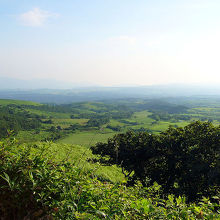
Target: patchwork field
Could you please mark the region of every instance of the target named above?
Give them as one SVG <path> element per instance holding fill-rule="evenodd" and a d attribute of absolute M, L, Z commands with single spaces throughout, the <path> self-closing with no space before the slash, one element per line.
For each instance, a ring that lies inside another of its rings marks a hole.
<path fill-rule="evenodd" d="M 12 114 L 22 115 L 25 120 L 34 121 L 34 124 L 24 129 L 19 123 L 15 127 L 13 119 L 9 127 L 12 131 L 14 126 L 17 139 L 21 142 L 54 141 L 59 143 L 79 145 L 88 147 L 98 142 L 105 142 L 108 138 L 112 137 L 116 134 L 125 132 L 131 130 L 136 132 L 145 131 L 152 133 L 159 133 L 166 130 L 169 126 L 182 127 L 193 121 L 199 120 L 212 122 L 217 126 L 220 121 L 220 104 L 214 100 L 202 100 L 190 101 L 187 99 L 180 104 L 170 103 L 163 100 L 125 100 L 102 102 L 86 102 L 61 105 L 48 105 L 30 102 L 13 100 L 0 100 L 0 107 L 4 113 L 10 118 Z M 2 130 L 5 124 L 9 123 L 2 117 Z"/>

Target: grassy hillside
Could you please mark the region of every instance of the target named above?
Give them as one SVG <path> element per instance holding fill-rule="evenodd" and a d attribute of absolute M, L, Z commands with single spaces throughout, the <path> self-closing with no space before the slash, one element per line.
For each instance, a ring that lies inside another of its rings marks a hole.
<path fill-rule="evenodd" d="M 40 104 L 35 102 L 27 101 L 18 100 L 4 99 L 0 99 L 0 105 L 4 106 L 9 105 L 25 105 L 38 106 L 42 104 Z"/>
<path fill-rule="evenodd" d="M 142 187 L 138 182 L 134 187 L 129 187 L 115 179 L 121 175 L 118 168 L 110 167 L 103 167 L 98 164 L 88 163 L 87 158 L 91 156 L 91 152 L 83 150 L 82 147 L 66 145 L 59 145 L 52 143 L 42 143 L 27 146 L 5 141 L 1 143 L 0 154 L 0 158 L 5 158 L 0 161 L 0 212 L 3 219 L 90 219 L 186 219 L 220 219 L 218 211 L 220 207 L 216 202 L 205 198 L 198 203 L 187 203 L 184 197 L 175 197 L 172 195 L 165 197 L 161 194 L 160 186 L 156 184 L 150 187 Z"/>
<path fill-rule="evenodd" d="M 109 132 L 107 133 L 99 131 L 81 131 L 83 132 L 79 132 L 72 134 L 71 134 L 65 137 L 60 139 L 57 141 L 58 143 L 71 144 L 77 144 L 83 146 L 89 147 L 89 146 L 93 145 L 98 142 L 103 142 L 107 141 L 108 138 L 112 137 L 117 133 L 115 132 Z"/>
<path fill-rule="evenodd" d="M 95 163 L 97 157 L 96 156 L 92 154 L 91 150 L 86 147 L 78 145 L 68 144 L 46 143 L 41 142 L 36 145 L 44 146 L 48 146 L 47 153 L 45 153 L 49 155 L 53 155 L 56 161 L 60 161 L 64 160 L 69 162 L 75 165 L 79 168 L 84 172 L 91 170 L 93 170 L 93 174 L 97 176 L 99 178 L 103 180 L 108 181 L 115 183 L 121 182 L 124 180 L 124 176 L 122 173 L 121 169 L 115 166 L 103 166 L 96 162 Z"/>

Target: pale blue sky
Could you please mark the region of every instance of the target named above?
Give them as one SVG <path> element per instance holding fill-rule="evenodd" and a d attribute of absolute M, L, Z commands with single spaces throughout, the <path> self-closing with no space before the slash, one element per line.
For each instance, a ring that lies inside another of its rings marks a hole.
<path fill-rule="evenodd" d="M 135 0 L 56 0 L 0 0 L 0 76 L 14 77 L 19 79 L 50 78 L 77 83 L 83 82 L 102 85 L 114 85 L 133 84 L 140 85 L 174 83 L 220 83 L 220 67 L 219 63 L 220 51 L 220 0 L 214 0 L 174 0 L 161 1 Z"/>

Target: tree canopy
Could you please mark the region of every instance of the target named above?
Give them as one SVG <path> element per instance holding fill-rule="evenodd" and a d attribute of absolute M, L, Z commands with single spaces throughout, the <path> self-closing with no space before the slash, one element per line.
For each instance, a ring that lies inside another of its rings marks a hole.
<path fill-rule="evenodd" d="M 105 163 L 116 164 L 122 167 L 125 174 L 130 177 L 130 183 L 134 183 L 134 181 L 139 180 L 145 185 L 156 182 L 163 187 L 164 192 L 180 195 L 185 194 L 190 200 L 194 200 L 200 194 L 206 196 L 210 196 L 220 189 L 220 126 L 218 127 L 213 126 L 210 122 L 202 122 L 196 121 L 183 128 L 177 128 L 169 127 L 169 129 L 157 135 L 144 132 L 137 133 L 130 131 L 126 133 L 117 135 L 109 139 L 107 143 L 98 143 L 94 146 L 92 148 L 93 153 L 106 157 Z"/>

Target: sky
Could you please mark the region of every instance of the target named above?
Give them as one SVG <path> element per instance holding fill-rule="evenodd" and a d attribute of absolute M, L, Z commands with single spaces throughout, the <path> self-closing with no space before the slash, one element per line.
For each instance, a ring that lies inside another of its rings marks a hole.
<path fill-rule="evenodd" d="M 203 84 L 212 83 L 220 84 L 220 0 L 156 0 L 152 1 L 148 0 L 45 0 L 0 0 L 0 77 L 6 77 L 29 80 L 50 79 L 64 81 L 75 84 L 85 84 L 109 86 L 126 85 L 142 85 L 184 83 L 199 83 Z"/>

